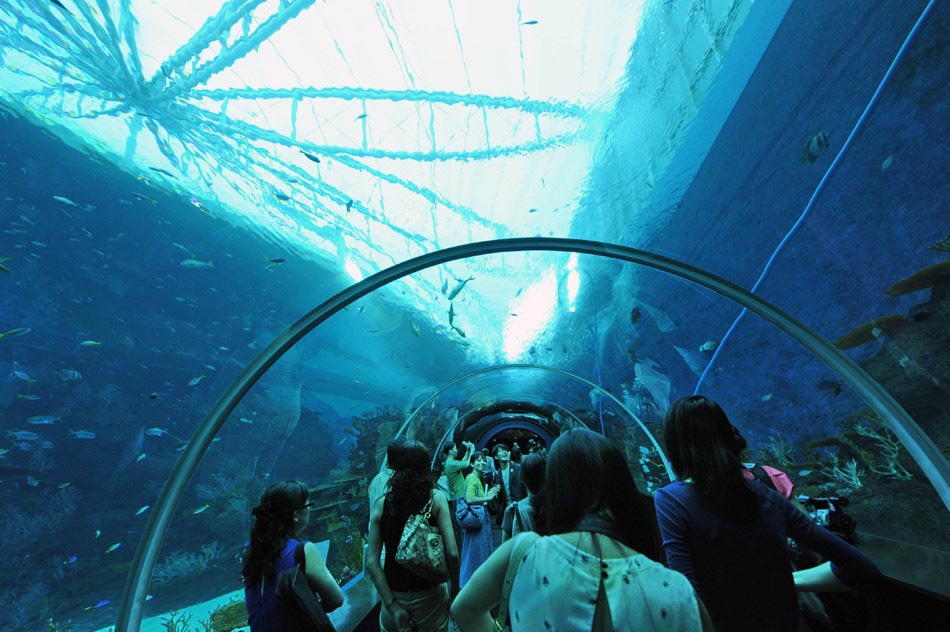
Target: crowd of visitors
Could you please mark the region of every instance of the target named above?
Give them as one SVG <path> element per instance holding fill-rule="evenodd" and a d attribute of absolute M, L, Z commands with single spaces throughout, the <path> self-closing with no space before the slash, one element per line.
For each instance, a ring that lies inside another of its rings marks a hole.
<path fill-rule="evenodd" d="M 489 454 L 467 441 L 446 443 L 434 463 L 428 448 L 418 441 L 397 440 L 388 447 L 385 466 L 370 484 L 370 517 L 365 569 L 381 600 L 379 624 L 382 631 L 447 631 L 452 621 L 461 632 L 510 630 L 807 631 L 800 614 L 799 594 L 808 591 L 863 591 L 871 588 L 879 573 L 872 562 L 842 538 L 824 529 L 790 501 L 792 486 L 787 476 L 771 467 L 754 469 L 741 461 L 745 441 L 717 403 L 698 395 L 675 401 L 666 415 L 663 437 L 675 480 L 657 490 L 652 498 L 638 490 L 623 452 L 606 437 L 583 428 L 563 432 L 548 449 L 537 440 L 525 446 L 496 443 Z M 244 564 L 245 591 L 252 632 L 297 631 L 293 624 L 295 602 L 281 597 L 281 585 L 296 561 L 325 612 L 340 606 L 344 598 L 313 544 L 296 540 L 309 512 L 306 486 L 294 481 L 271 486 L 261 500 Z M 789 538 L 815 552 L 822 562 L 803 571 L 792 568 Z M 500 528 L 500 546 L 493 542 L 493 525 Z"/>

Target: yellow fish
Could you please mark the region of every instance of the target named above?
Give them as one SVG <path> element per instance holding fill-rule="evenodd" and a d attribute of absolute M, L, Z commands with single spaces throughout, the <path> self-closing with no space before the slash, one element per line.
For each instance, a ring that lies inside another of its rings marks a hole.
<path fill-rule="evenodd" d="M 117 542 L 108 547 L 105 552 L 107 554 L 112 552 L 116 550 L 121 546 L 121 542 Z"/>

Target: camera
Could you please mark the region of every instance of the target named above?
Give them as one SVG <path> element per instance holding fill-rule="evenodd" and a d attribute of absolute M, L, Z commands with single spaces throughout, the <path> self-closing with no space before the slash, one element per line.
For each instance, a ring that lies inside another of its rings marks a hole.
<path fill-rule="evenodd" d="M 844 511 L 844 507 L 848 506 L 849 500 L 845 497 L 821 497 L 817 498 L 806 496 L 798 496 L 797 498 L 806 509 L 811 517 L 821 526 L 841 537 L 849 543 L 853 543 L 855 539 L 856 521 Z"/>

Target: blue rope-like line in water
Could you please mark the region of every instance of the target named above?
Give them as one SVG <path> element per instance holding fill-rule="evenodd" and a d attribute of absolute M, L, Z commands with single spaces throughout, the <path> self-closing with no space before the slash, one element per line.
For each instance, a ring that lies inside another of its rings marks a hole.
<path fill-rule="evenodd" d="M 884 88 L 887 84 L 921 26 L 935 4 L 937 0 L 930 0 L 910 31 L 864 110 L 843 145 L 820 181 L 800 216 L 783 238 L 768 260 L 762 272 L 750 291 L 755 293 L 771 269 L 779 254 L 807 217 L 830 177 L 835 170 L 871 111 L 877 103 Z M 692 394 L 697 395 L 704 380 L 723 349 L 724 345 L 749 310 L 743 309 L 724 335 L 698 380 Z"/>

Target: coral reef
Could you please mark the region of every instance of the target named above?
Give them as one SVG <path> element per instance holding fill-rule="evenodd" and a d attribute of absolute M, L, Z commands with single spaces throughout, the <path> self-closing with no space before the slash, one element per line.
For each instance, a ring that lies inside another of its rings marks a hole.
<path fill-rule="evenodd" d="M 837 455 L 831 455 L 830 461 L 819 470 L 819 474 L 824 476 L 833 482 L 842 485 L 849 491 L 854 491 L 863 487 L 861 477 L 865 475 L 865 471 L 859 468 L 855 459 L 852 459 L 842 464 Z"/>
<path fill-rule="evenodd" d="M 248 615 L 245 602 L 242 600 L 238 600 L 219 607 L 210 615 L 210 632 L 230 632 L 248 625 Z"/>
<path fill-rule="evenodd" d="M 219 556 L 218 541 L 203 545 L 198 552 L 188 552 L 176 551 L 166 556 L 155 568 L 152 575 L 152 581 L 156 584 L 167 584 L 184 577 L 200 574 L 207 570 L 211 562 Z"/>
<path fill-rule="evenodd" d="M 792 447 L 785 438 L 770 434 L 767 444 L 759 449 L 759 457 L 757 460 L 774 467 L 781 468 L 785 467 L 794 462 Z"/>

